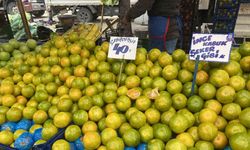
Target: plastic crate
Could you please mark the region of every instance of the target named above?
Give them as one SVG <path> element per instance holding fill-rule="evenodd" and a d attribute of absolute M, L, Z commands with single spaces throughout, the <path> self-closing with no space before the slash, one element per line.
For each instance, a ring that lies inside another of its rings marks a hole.
<path fill-rule="evenodd" d="M 233 16 L 234 18 L 237 14 L 237 9 L 219 9 L 217 13 L 217 19 L 224 19 L 229 20 L 234 19 Z"/>
<path fill-rule="evenodd" d="M 215 33 L 222 33 L 226 34 L 229 33 L 233 33 L 234 31 L 235 26 L 238 15 L 240 5 L 240 1 L 238 0 L 228 0 L 226 1 L 218 0 L 216 4 L 215 15 L 214 13 L 213 22 L 213 28 L 212 32 Z"/>
<path fill-rule="evenodd" d="M 14 148 L 12 148 L 10 147 L 2 144 L 0 144 L 0 150 L 18 150 Z"/>
<path fill-rule="evenodd" d="M 33 146 L 32 150 L 51 150 L 52 146 L 54 142 L 60 139 L 63 139 L 64 137 L 64 135 L 66 128 L 62 128 L 64 129 L 59 129 L 58 133 L 46 142 L 46 143 Z"/>
<path fill-rule="evenodd" d="M 217 8 L 237 8 L 240 2 L 240 0 L 225 0 L 221 1 L 223 0 L 218 0 L 217 3 Z"/>

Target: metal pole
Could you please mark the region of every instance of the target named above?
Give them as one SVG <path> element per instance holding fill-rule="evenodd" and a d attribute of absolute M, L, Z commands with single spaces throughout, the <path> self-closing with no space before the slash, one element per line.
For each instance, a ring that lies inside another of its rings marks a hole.
<path fill-rule="evenodd" d="M 104 15 L 104 3 L 102 3 L 101 12 L 101 26 L 100 31 L 102 32 L 103 27 Z"/>
<path fill-rule="evenodd" d="M 32 37 L 29 27 L 28 22 L 26 17 L 24 8 L 23 4 L 21 0 L 17 0 L 17 4 L 21 17 L 25 31 L 28 39 L 31 39 Z"/>

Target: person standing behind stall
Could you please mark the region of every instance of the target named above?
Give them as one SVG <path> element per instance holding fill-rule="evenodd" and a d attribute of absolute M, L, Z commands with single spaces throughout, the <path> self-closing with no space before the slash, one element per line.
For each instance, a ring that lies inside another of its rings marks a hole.
<path fill-rule="evenodd" d="M 154 48 L 158 48 L 162 51 L 167 50 L 168 53 L 172 54 L 172 53 L 176 48 L 177 43 L 179 36 L 180 38 L 181 30 L 181 22 L 179 9 L 180 1 L 182 0 L 138 0 L 138 1 L 133 7 L 129 9 L 125 17 L 123 18 L 122 19 L 122 23 L 126 25 L 127 24 L 133 19 L 137 18 L 143 14 L 147 11 L 149 18 L 148 24 L 149 38 L 150 49 Z"/>

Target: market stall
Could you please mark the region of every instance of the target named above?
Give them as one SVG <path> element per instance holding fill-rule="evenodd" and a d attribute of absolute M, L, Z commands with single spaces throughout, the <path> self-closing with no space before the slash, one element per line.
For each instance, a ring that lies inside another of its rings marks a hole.
<path fill-rule="evenodd" d="M 104 28 L 94 23 L 81 23 L 73 25 L 65 33 L 59 34 L 53 33 L 48 40 L 41 44 L 34 40 L 20 41 L 13 39 L 0 44 L 0 149 L 9 150 L 51 150 L 165 150 L 211 150 L 215 149 L 230 150 L 250 150 L 250 145 L 250 59 L 250 42 L 243 43 L 238 47 L 233 47 L 233 30 L 217 33 L 192 33 L 190 40 L 190 50 L 177 49 L 171 55 L 158 49 L 146 49 L 138 46 L 138 37 L 110 36 L 106 39 L 103 34 L 108 30 L 113 30 L 112 26 L 117 20 L 107 21 L 108 27 Z M 236 4 L 226 1 L 218 1 L 218 4 Z M 216 30 L 223 26 L 214 24 Z"/>

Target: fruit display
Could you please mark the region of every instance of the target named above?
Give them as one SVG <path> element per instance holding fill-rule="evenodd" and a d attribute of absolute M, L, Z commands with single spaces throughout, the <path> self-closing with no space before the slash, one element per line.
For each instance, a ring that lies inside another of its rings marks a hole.
<path fill-rule="evenodd" d="M 0 44 L 0 144 L 23 150 L 29 149 L 45 142 L 54 141 L 49 149 L 56 150 L 125 150 L 139 149 L 158 150 L 204 150 L 223 149 L 229 146 L 234 150 L 250 150 L 250 43 L 245 43 L 231 51 L 230 62 L 224 63 L 200 62 L 198 68 L 193 94 L 191 90 L 195 67 L 195 62 L 188 59 L 188 55 L 181 49 L 175 50 L 172 55 L 157 49 L 147 50 L 143 48 L 137 48 L 136 59 L 132 61 L 107 58 L 109 43 L 104 41 L 101 45 L 96 45 L 94 40 L 84 39 L 80 32 L 83 29 L 75 29 L 62 36 L 54 35 L 51 40 L 41 45 L 37 45 L 36 41 L 31 39 L 24 43 L 12 39 L 7 43 Z M 54 139 L 61 130 L 64 130 L 63 138 Z"/>
<path fill-rule="evenodd" d="M 83 23 L 81 23 L 77 25 L 72 27 L 72 28 L 65 33 L 64 32 L 64 37 L 68 38 L 67 37 L 67 36 L 74 37 L 74 36 L 71 35 L 77 34 L 77 38 L 79 35 L 79 38 L 89 40 L 95 41 L 99 39 L 101 35 L 100 28 L 97 24 L 89 23 L 90 24 Z"/>

